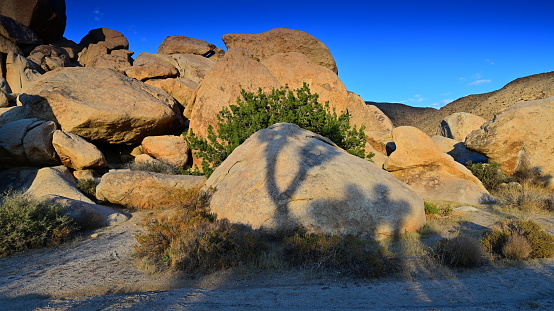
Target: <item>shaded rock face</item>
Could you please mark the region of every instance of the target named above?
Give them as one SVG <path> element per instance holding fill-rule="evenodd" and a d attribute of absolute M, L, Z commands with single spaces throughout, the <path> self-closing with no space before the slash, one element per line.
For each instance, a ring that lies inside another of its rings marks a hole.
<path fill-rule="evenodd" d="M 506 109 L 500 113 L 491 121 L 484 124 L 482 128 L 471 133 L 465 141 L 466 147 L 486 155 L 490 160 L 501 164 L 502 170 L 510 175 L 519 169 L 529 168 L 541 170 L 544 175 L 554 176 L 554 119 L 554 96 L 544 99 L 518 103 Z"/>
<path fill-rule="evenodd" d="M 464 143 L 459 141 L 442 136 L 435 135 L 431 137 L 434 143 L 436 144 L 440 151 L 449 155 L 457 162 L 464 165 L 468 162 L 477 163 L 485 163 L 489 160 L 487 157 L 479 153 L 470 150 L 465 147 Z"/>
<path fill-rule="evenodd" d="M 84 47 L 101 42 L 105 42 L 110 46 L 110 50 L 123 49 L 129 49 L 129 43 L 125 36 L 118 31 L 107 28 L 99 28 L 97 29 L 90 30 L 88 34 L 84 37 L 82 39 L 79 44 Z"/>
<path fill-rule="evenodd" d="M 298 52 L 304 54 L 314 63 L 325 67 L 337 74 L 338 70 L 335 61 L 327 47 L 320 41 L 306 32 L 291 29 L 277 28 L 262 33 L 254 34 L 241 34 L 233 33 L 224 35 L 222 39 L 228 49 L 239 48 L 250 50 L 261 60 L 268 58 L 276 54 L 291 52 Z"/>
<path fill-rule="evenodd" d="M 219 218 L 227 218 L 232 222 L 241 223 L 270 231 L 286 231 L 301 228 L 314 233 L 349 234 L 379 238 L 418 229 L 425 223 L 422 199 L 409 187 L 372 163 L 349 154 L 324 137 L 300 128 L 294 124 L 280 123 L 255 133 L 233 152 L 214 172 L 206 183 L 206 187 L 214 190 L 210 204 L 211 211 L 217 214 Z"/>
<path fill-rule="evenodd" d="M 7 82 L 10 87 L 11 91 L 15 93 L 20 93 L 25 88 L 30 85 L 30 83 L 40 76 L 40 73 L 37 71 L 39 68 L 35 63 L 31 62 L 21 55 L 19 54 L 9 53 L 6 58 L 6 68 L 5 77 Z"/>
<path fill-rule="evenodd" d="M 172 175 L 167 175 L 156 173 L 140 171 L 122 170 L 112 170 L 103 176 L 100 183 L 96 189 L 96 195 L 98 199 L 130 208 L 147 209 L 179 206 L 182 199 L 181 195 L 185 194 L 189 191 L 201 188 L 206 183 L 206 178 L 202 176 Z"/>
<path fill-rule="evenodd" d="M 140 143 L 145 136 L 181 133 L 183 121 L 175 101 L 166 93 L 159 89 L 122 75 L 108 69 L 88 68 L 65 68 L 58 71 L 46 73 L 25 90 L 26 96 L 20 98 L 24 106 L 27 115 L 56 122 L 63 131 L 76 134 L 90 141 L 117 144 Z"/>
<path fill-rule="evenodd" d="M 33 47 L 42 43 L 42 42 L 33 30 L 13 19 L 4 15 L 0 11 L 0 38 L 4 38 L 0 42 L 3 42 L 1 52 L 5 53 L 12 52 L 20 54 L 23 52 L 29 52 Z M 10 46 L 9 43 L 10 43 L 16 46 Z M 22 47 L 22 50 L 18 49 Z"/>
<path fill-rule="evenodd" d="M 63 164 L 68 167 L 78 170 L 89 169 L 100 169 L 106 167 L 107 163 L 105 158 L 101 151 L 97 147 L 75 134 L 57 130 L 53 133 L 52 144 Z"/>
<path fill-rule="evenodd" d="M 64 166 L 57 166 L 55 167 L 49 167 L 29 169 L 30 168 L 12 168 L 0 172 L 0 191 L 3 192 L 10 188 L 16 191 L 20 191 L 30 195 L 36 198 L 40 198 L 54 196 L 58 196 L 93 204 L 93 202 L 77 189 L 75 179 L 68 168 Z"/>
<path fill-rule="evenodd" d="M 462 112 L 452 114 L 443 120 L 441 122 L 439 126 L 439 132 L 441 136 L 453 139 L 461 142 L 465 141 L 466 138 L 472 131 L 480 129 L 481 125 L 483 125 L 486 121 L 485 119 L 479 116 L 474 115 L 470 113 Z"/>
<path fill-rule="evenodd" d="M 217 126 L 217 115 L 222 108 L 231 104 L 235 104 L 242 88 L 250 92 L 255 92 L 260 88 L 267 93 L 273 88 L 280 88 L 280 84 L 264 65 L 259 63 L 253 56 L 251 52 L 241 49 L 234 49 L 228 51 L 222 59 L 216 63 L 212 69 L 205 77 L 197 91 L 195 100 L 191 111 L 190 126 L 196 134 L 203 137 L 207 136 L 207 129 L 209 125 Z"/>
<path fill-rule="evenodd" d="M 2 0 L 0 3 L 0 15 L 7 16 L 30 28 L 47 44 L 55 41 L 61 38 L 64 33 L 66 25 L 66 11 L 65 0 Z"/>
<path fill-rule="evenodd" d="M 413 127 L 403 126 L 393 129 L 392 134 L 396 147 L 382 167 L 400 180 L 412 186 L 423 199 L 452 201 L 470 204 L 480 204 L 489 199 L 489 194 L 479 180 L 464 166 L 456 162 L 449 156 L 441 152 L 429 137 L 419 129 Z"/>
<path fill-rule="evenodd" d="M 0 167 L 11 167 L 25 165 L 51 165 L 60 164 L 52 145 L 52 139 L 53 133 L 56 129 L 54 122 L 35 119 L 23 119 L 7 123 L 0 127 Z"/>
<path fill-rule="evenodd" d="M 68 67 L 73 66 L 69 55 L 66 50 L 60 48 L 53 45 L 41 45 L 32 50 L 27 59 L 39 65 L 44 72 L 53 70 L 57 68 Z"/>
<path fill-rule="evenodd" d="M 81 229 L 92 229 L 119 224 L 129 219 L 128 216 L 113 209 L 108 207 L 67 198 L 59 196 L 49 196 L 49 201 L 63 206 L 63 213 L 73 219 Z"/>

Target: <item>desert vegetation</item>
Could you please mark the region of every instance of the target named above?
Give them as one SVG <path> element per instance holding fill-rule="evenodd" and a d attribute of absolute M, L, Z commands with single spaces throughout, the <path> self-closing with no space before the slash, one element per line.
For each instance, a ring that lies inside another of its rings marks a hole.
<path fill-rule="evenodd" d="M 195 135 L 193 130 L 186 131 L 185 138 L 191 147 L 203 161 L 202 170 L 208 178 L 215 168 L 219 166 L 232 152 L 237 147 L 255 132 L 281 122 L 293 123 L 303 128 L 326 137 L 350 153 L 360 157 L 370 159 L 374 155 L 365 153 L 365 139 L 364 128 L 357 129 L 350 126 L 349 115 L 345 113 L 338 114 L 329 108 L 329 103 L 322 104 L 318 102 L 319 95 L 311 93 L 309 85 L 305 83 L 300 89 L 291 90 L 286 86 L 280 89 L 274 89 L 268 95 L 259 89 L 257 93 L 241 90 L 241 96 L 237 100 L 237 104 L 224 107 L 219 113 L 217 117 L 219 121 L 215 131 L 213 126 L 208 126 L 208 136 L 205 138 Z"/>
<path fill-rule="evenodd" d="M 9 192 L 0 195 L 0 256 L 4 256 L 12 254 L 16 252 L 41 247 L 57 245 L 67 240 L 76 227 L 72 221 L 68 216 L 63 215 L 63 206 L 52 203 L 47 200 L 38 200 L 24 194 L 16 192 Z"/>

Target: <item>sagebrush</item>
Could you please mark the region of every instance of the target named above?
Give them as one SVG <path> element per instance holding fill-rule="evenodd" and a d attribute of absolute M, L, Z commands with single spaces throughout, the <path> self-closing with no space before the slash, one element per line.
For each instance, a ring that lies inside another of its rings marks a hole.
<path fill-rule="evenodd" d="M 0 195 L 0 256 L 8 255 L 18 251 L 55 245 L 62 243 L 70 237 L 71 233 L 77 229 L 73 221 L 67 216 L 63 214 L 63 206 L 44 200 L 39 200 L 18 192 L 11 192 Z"/>
<path fill-rule="evenodd" d="M 202 160 L 202 170 L 209 177 L 215 168 L 219 166 L 230 154 L 237 147 L 257 131 L 281 122 L 293 123 L 303 128 L 331 139 L 336 144 L 350 153 L 363 158 L 371 158 L 373 154 L 365 154 L 365 139 L 364 128 L 357 129 L 350 126 L 349 115 L 345 113 L 338 114 L 329 108 L 329 103 L 322 104 L 318 102 L 319 94 L 312 94 L 308 86 L 305 82 L 301 88 L 291 91 L 288 86 L 278 89 L 274 89 L 268 94 L 259 89 L 257 93 L 241 90 L 241 95 L 237 100 L 237 104 L 224 107 L 218 114 L 217 131 L 210 125 L 208 129 L 208 134 L 206 138 L 198 137 L 191 129 L 185 134 L 185 138 L 196 153 Z"/>

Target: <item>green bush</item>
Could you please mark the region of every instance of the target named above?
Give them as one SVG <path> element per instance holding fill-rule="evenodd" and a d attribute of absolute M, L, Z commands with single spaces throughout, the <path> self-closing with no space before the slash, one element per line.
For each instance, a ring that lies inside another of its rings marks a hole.
<path fill-rule="evenodd" d="M 425 201 L 424 202 L 425 214 L 428 215 L 435 215 L 439 213 L 439 209 L 435 204 Z"/>
<path fill-rule="evenodd" d="M 477 267 L 481 265 L 483 258 L 483 254 L 480 240 L 465 236 L 458 236 L 451 239 L 443 239 L 435 246 L 435 255 L 439 262 L 446 265 L 454 267 L 465 267 L 469 268 L 473 267 Z"/>
<path fill-rule="evenodd" d="M 136 238 L 139 244 L 135 249 L 135 254 L 140 258 L 159 266 L 164 266 L 184 271 L 188 273 L 208 273 L 240 265 L 245 263 L 256 262 L 258 256 L 263 253 L 265 244 L 256 236 L 257 232 L 243 226 L 232 224 L 225 220 L 219 220 L 205 209 L 207 197 L 199 192 L 194 198 L 190 198 L 189 202 L 180 208 L 154 213 L 150 216 L 145 218 L 143 223 L 148 232 L 137 235 Z"/>
<path fill-rule="evenodd" d="M 64 208 L 60 205 L 35 199 L 21 193 L 17 193 L 13 192 L 4 194 L 0 196 L 0 256 L 8 255 L 18 251 L 54 245 L 61 243 L 66 240 L 75 229 L 73 222 L 69 217 L 62 214 Z"/>
<path fill-rule="evenodd" d="M 94 200 L 96 199 L 96 188 L 98 184 L 95 179 L 78 179 L 77 182 L 77 188 L 82 192 L 88 197 Z"/>
<path fill-rule="evenodd" d="M 501 165 L 495 162 L 483 163 L 476 163 L 468 162 L 467 167 L 482 183 L 486 189 L 490 191 L 494 191 L 498 189 L 501 184 L 512 181 L 510 180 L 512 179 L 501 171 Z"/>
<path fill-rule="evenodd" d="M 297 233 L 292 236 L 284 238 L 283 242 L 284 246 L 284 258 L 294 266 L 301 266 L 313 269 L 333 269 L 348 274 L 359 277 L 376 277 L 383 276 L 389 273 L 397 270 L 397 263 L 391 255 L 387 254 L 384 248 L 376 242 L 361 239 L 351 235 L 343 236 L 335 235 L 317 234 Z"/>
<path fill-rule="evenodd" d="M 511 237 L 516 235 L 525 238 L 529 243 L 531 247 L 531 251 L 528 257 L 531 258 L 548 258 L 554 256 L 554 237 L 546 232 L 536 223 L 529 220 L 512 219 L 501 222 L 499 226 L 483 233 L 482 242 L 486 250 L 490 252 L 501 256 L 505 255 L 503 251 L 510 238 Z"/>
<path fill-rule="evenodd" d="M 302 87 L 293 91 L 286 87 L 279 89 L 273 89 L 271 93 L 266 94 L 260 89 L 255 93 L 242 90 L 241 95 L 237 100 L 237 105 L 231 105 L 222 109 L 218 115 L 218 129 L 216 134 L 212 126 L 208 127 L 207 139 L 196 136 L 191 129 L 185 134 L 185 138 L 188 142 L 191 149 L 196 150 L 198 156 L 203 159 L 202 170 L 209 177 L 215 168 L 221 164 L 231 153 L 238 146 L 257 131 L 282 122 L 293 123 L 303 128 L 331 139 L 336 144 L 350 153 L 363 158 L 371 158 L 373 154 L 365 155 L 365 139 L 364 128 L 357 129 L 350 126 L 349 117 L 346 113 L 338 115 L 330 109 L 328 103 L 322 104 L 318 102 L 318 94 L 311 94 L 308 84 L 304 83 Z"/>

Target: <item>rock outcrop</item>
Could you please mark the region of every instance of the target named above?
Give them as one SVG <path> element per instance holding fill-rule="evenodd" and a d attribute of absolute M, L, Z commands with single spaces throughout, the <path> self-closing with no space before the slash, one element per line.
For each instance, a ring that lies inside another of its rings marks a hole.
<path fill-rule="evenodd" d="M 222 108 L 231 104 L 236 104 L 237 97 L 240 97 L 241 88 L 251 92 L 256 92 L 260 87 L 264 91 L 268 92 L 275 88 L 280 88 L 280 83 L 270 72 L 266 67 L 258 62 L 251 52 L 241 49 L 232 49 L 227 52 L 223 58 L 216 63 L 212 69 L 205 77 L 202 83 L 197 90 L 196 97 L 192 109 L 190 121 L 190 126 L 196 134 L 203 137 L 207 136 L 207 129 L 209 125 L 217 126 L 217 115 Z"/>
<path fill-rule="evenodd" d="M 129 47 L 129 43 L 123 34 L 115 30 L 107 28 L 99 28 L 97 29 L 90 30 L 86 36 L 82 38 L 79 44 L 84 47 L 87 47 L 91 44 L 96 44 L 100 42 L 104 42 L 110 50 L 125 49 L 126 51 Z"/>
<path fill-rule="evenodd" d="M 464 112 L 458 112 L 460 113 L 455 113 L 447 117 L 440 123 L 438 132 L 442 136 L 456 140 L 461 142 L 465 141 L 466 138 L 472 131 L 480 129 L 481 125 L 483 125 L 486 121 L 485 119 L 479 116 Z"/>
<path fill-rule="evenodd" d="M 214 190 L 210 204 L 211 211 L 217 214 L 219 218 L 226 218 L 231 221 L 270 231 L 284 231 L 303 228 L 309 232 L 337 234 L 352 234 L 372 237 L 378 239 L 407 231 L 415 231 L 425 223 L 425 217 L 421 199 L 412 189 L 372 163 L 349 154 L 324 137 L 303 129 L 293 124 L 280 123 L 258 131 L 237 148 L 214 172 L 206 183 L 206 187 Z"/>
<path fill-rule="evenodd" d="M 170 36 L 165 38 L 158 48 L 157 54 L 164 54 L 168 55 L 175 54 L 189 54 L 200 55 L 206 57 L 210 57 L 220 52 L 215 45 L 202 40 L 178 35 Z"/>
<path fill-rule="evenodd" d="M 43 72 L 50 71 L 59 68 L 68 67 L 73 66 L 71 59 L 69 55 L 65 49 L 60 48 L 53 45 L 41 45 L 32 50 L 27 59 L 39 65 Z"/>
<path fill-rule="evenodd" d="M 93 142 L 102 142 L 114 144 L 140 143 L 144 137 L 149 136 L 179 133 L 182 129 L 183 121 L 176 103 L 169 95 L 161 90 L 107 69 L 89 68 L 63 68 L 62 70 L 46 73 L 25 90 L 26 95 L 22 99 L 27 115 L 41 119 L 55 121 L 63 131 L 73 133 Z"/>
<path fill-rule="evenodd" d="M 23 52 L 27 52 L 27 53 L 42 42 L 35 33 L 30 28 L 9 17 L 5 16 L 0 12 L 0 52 L 6 53 L 13 52 L 11 53 L 23 54 Z"/>
<path fill-rule="evenodd" d="M 470 204 L 480 204 L 489 198 L 488 192 L 477 178 L 464 166 L 456 162 L 449 156 L 441 152 L 428 135 L 413 127 L 404 126 L 393 129 L 392 133 L 396 148 L 382 166 L 400 180 L 412 186 L 423 199 L 452 201 Z"/>
<path fill-rule="evenodd" d="M 549 98 L 518 103 L 499 113 L 493 120 L 488 122 L 479 130 L 472 132 L 465 141 L 466 147 L 486 155 L 490 160 L 501 164 L 502 170 L 508 174 L 512 174 L 519 169 L 538 169 L 545 175 L 554 176 L 554 119 L 554 96 Z"/>
<path fill-rule="evenodd" d="M 261 60 L 265 59 L 279 53 L 298 52 L 304 54 L 314 63 L 326 67 L 337 75 L 338 71 L 335 61 L 327 47 L 321 41 L 309 34 L 303 31 L 283 28 L 276 28 L 263 33 L 253 34 L 243 34 L 233 33 L 224 35 L 222 39 L 228 49 L 240 48 L 250 50 Z"/>
<path fill-rule="evenodd" d="M 40 76 L 40 74 L 37 70 L 39 69 L 35 63 L 31 62 L 21 55 L 19 54 L 10 53 L 7 54 L 6 61 L 6 69 L 5 78 L 12 92 L 16 93 L 20 93 L 24 89 L 30 85 L 30 83 Z"/>
<path fill-rule="evenodd" d="M 0 15 L 7 16 L 30 28 L 47 44 L 55 41 L 61 38 L 64 33 L 66 25 L 66 11 L 65 0 L 2 0 L 0 3 Z"/>
<path fill-rule="evenodd" d="M 147 209 L 179 206 L 181 203 L 182 195 L 186 195 L 189 191 L 197 190 L 205 184 L 206 178 L 202 176 L 172 175 L 167 175 L 156 173 L 140 171 L 122 170 L 112 170 L 103 176 L 100 183 L 96 189 L 96 195 L 99 200 L 107 201 L 115 204 L 119 204 L 129 208 Z"/>

